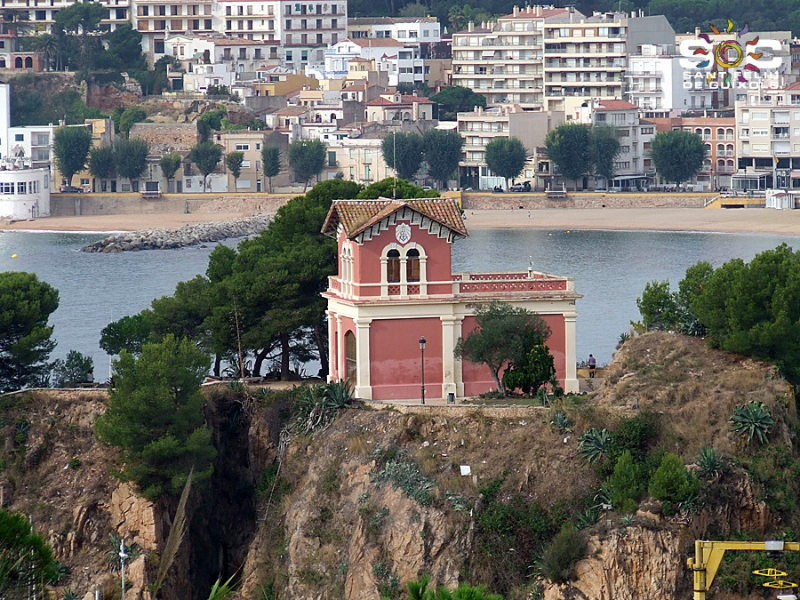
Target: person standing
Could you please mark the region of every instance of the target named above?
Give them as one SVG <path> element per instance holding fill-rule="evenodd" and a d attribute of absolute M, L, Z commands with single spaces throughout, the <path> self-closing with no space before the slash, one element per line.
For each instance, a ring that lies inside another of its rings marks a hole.
<path fill-rule="evenodd" d="M 588 364 L 589 376 L 591 378 L 595 378 L 596 368 L 596 361 L 595 356 L 594 358 L 592 354 L 590 354 L 587 363 Z"/>

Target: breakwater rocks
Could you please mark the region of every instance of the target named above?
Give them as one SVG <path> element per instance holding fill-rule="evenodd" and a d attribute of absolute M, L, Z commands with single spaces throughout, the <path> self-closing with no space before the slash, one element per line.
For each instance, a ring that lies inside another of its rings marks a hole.
<path fill-rule="evenodd" d="M 256 216 L 215 223 L 188 225 L 178 229 L 154 229 L 123 233 L 108 237 L 81 248 L 85 252 L 113 253 L 128 251 L 167 249 L 173 249 L 231 238 L 243 237 L 258 234 L 266 228 L 271 220 L 270 216 Z"/>

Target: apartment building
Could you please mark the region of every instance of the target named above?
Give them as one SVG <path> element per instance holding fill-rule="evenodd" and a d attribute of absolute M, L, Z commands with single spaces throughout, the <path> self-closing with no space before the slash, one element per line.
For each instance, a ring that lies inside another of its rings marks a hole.
<path fill-rule="evenodd" d="M 60 9 L 68 7 L 74 4 L 74 0 L 4 0 L 2 10 L 19 12 L 33 33 L 51 33 L 55 20 L 55 15 Z M 118 25 L 130 22 L 131 0 L 104 0 L 100 2 L 106 7 L 107 11 L 99 26 L 102 31 L 114 31 Z"/>
<path fill-rule="evenodd" d="M 227 35 L 242 37 L 267 43 L 270 52 L 280 44 L 280 10 L 281 4 L 279 0 L 266 1 L 262 0 L 218 0 L 214 3 L 213 16 L 214 29 Z"/>
<path fill-rule="evenodd" d="M 636 53 L 628 56 L 627 61 L 625 99 L 638 106 L 646 118 L 661 118 L 674 117 L 683 111 L 710 109 L 716 103 L 718 91 L 710 88 L 706 79 L 691 79 L 691 90 L 684 86 L 686 71 L 680 63 L 682 57 L 676 54 L 674 47 L 652 44 L 643 44 L 636 49 Z"/>
<path fill-rule="evenodd" d="M 435 17 L 355 17 L 348 20 L 347 37 L 351 39 L 376 38 L 385 38 L 394 39 L 406 44 L 418 45 L 422 43 L 433 43 L 441 41 L 441 25 Z"/>
<path fill-rule="evenodd" d="M 730 189 L 732 185 L 732 177 L 736 172 L 737 161 L 735 135 L 736 127 L 736 119 L 732 116 L 711 113 L 704 116 L 688 116 L 654 119 L 658 132 L 676 130 L 682 130 L 697 134 L 704 140 L 707 151 L 706 158 L 702 167 L 691 183 L 702 186 L 703 190 Z"/>
<path fill-rule="evenodd" d="M 656 123 L 640 118 L 638 106 L 623 100 L 592 100 L 574 112 L 575 121 L 589 125 L 615 127 L 620 144 L 620 151 L 615 159 L 614 168 L 615 175 L 613 181 L 601 183 L 609 189 L 613 188 L 625 190 L 642 189 L 654 183 L 656 174 L 649 155 L 650 146 L 656 132 Z M 588 179 L 584 177 L 583 188 L 587 187 Z"/>
<path fill-rule="evenodd" d="M 409 121 L 416 122 L 433 120 L 433 102 L 426 97 L 393 93 L 382 94 L 378 97 L 365 103 L 366 107 L 365 121 L 373 123 L 383 123 L 395 121 Z"/>
<path fill-rule="evenodd" d="M 357 134 L 354 130 L 355 135 L 333 136 L 328 143 L 327 158 L 323 178 L 332 179 L 340 172 L 344 179 L 367 185 L 394 175 L 393 170 L 389 168 L 384 159 L 381 147 L 383 134 L 377 135 L 363 135 L 359 130 Z"/>
<path fill-rule="evenodd" d="M 281 10 L 281 58 L 284 65 L 294 69 L 298 72 L 305 72 L 307 68 L 318 69 L 324 65 L 324 53 L 326 48 L 346 38 L 347 24 L 347 1 L 310 4 L 300 4 L 286 0 L 280 0 Z"/>
<path fill-rule="evenodd" d="M 250 131 L 241 130 L 221 132 L 216 135 L 219 144 L 223 146 L 225 155 L 235 151 L 243 152 L 244 156 L 239 179 L 234 179 L 233 174 L 225 167 L 228 181 L 227 186 L 228 191 L 255 192 L 267 191 L 267 185 L 263 173 L 261 153 L 265 140 L 265 133 L 261 131 Z"/>
<path fill-rule="evenodd" d="M 181 66 L 187 73 L 196 71 L 196 67 L 203 65 L 217 65 L 224 66 L 227 71 L 233 73 L 252 72 L 268 68 L 270 56 L 277 62 L 277 47 L 265 47 L 263 42 L 216 33 L 209 35 L 192 35 L 180 34 L 172 35 L 165 39 L 164 48 L 165 53 L 180 62 Z"/>
<path fill-rule="evenodd" d="M 518 137 L 528 150 L 530 156 L 534 156 L 536 148 L 544 145 L 544 140 L 548 132 L 564 122 L 565 116 L 563 112 L 541 112 L 525 111 L 518 105 L 502 105 L 483 109 L 477 106 L 472 112 L 457 113 L 457 129 L 464 140 L 462 159 L 459 163 L 459 175 L 462 186 L 478 189 L 492 189 L 496 186 L 506 188 L 506 180 L 493 174 L 486 164 L 485 157 L 486 146 L 494 139 L 500 137 Z"/>
<path fill-rule="evenodd" d="M 751 90 L 744 98 L 735 102 L 737 173 L 732 176 L 732 187 L 736 190 L 761 190 L 769 188 L 800 189 L 800 81 L 779 89 L 765 90 Z"/>
<path fill-rule="evenodd" d="M 148 62 L 152 64 L 166 54 L 165 47 L 166 39 L 173 34 L 191 32 L 195 34 L 211 34 L 214 30 L 212 10 L 213 6 L 212 0 L 131 0 L 131 25 L 142 34 L 142 48 Z"/>
<path fill-rule="evenodd" d="M 584 98 L 622 99 L 625 86 L 624 76 L 627 56 L 631 50 L 645 43 L 674 44 L 674 32 L 664 16 L 647 17 L 639 13 L 597 13 L 588 17 L 572 8 L 547 8 L 539 6 L 515 7 L 512 14 L 479 26 L 471 23 L 466 30 L 453 35 L 453 84 L 468 87 L 487 96 L 489 104 L 519 104 L 524 108 L 565 111 L 569 113 L 581 104 Z"/>

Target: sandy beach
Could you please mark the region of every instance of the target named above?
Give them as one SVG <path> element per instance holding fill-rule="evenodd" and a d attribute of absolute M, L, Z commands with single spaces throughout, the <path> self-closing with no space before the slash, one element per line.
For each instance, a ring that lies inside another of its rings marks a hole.
<path fill-rule="evenodd" d="M 468 210 L 466 224 L 469 229 L 526 227 L 547 229 L 604 230 L 649 230 L 783 234 L 800 237 L 800 210 L 746 209 L 655 208 L 588 209 L 562 209 L 512 210 Z M 10 224 L 0 223 L 0 230 L 37 230 L 89 232 L 131 231 L 155 228 L 177 228 L 187 224 L 217 222 L 249 215 L 243 212 L 216 213 L 148 214 L 43 218 L 32 221 L 21 221 Z"/>

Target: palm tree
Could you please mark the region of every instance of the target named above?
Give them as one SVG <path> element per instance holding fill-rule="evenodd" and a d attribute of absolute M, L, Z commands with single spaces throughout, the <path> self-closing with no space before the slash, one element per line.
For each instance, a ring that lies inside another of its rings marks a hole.
<path fill-rule="evenodd" d="M 52 61 L 58 56 L 59 44 L 57 39 L 54 35 L 48 34 L 43 34 L 34 38 L 32 48 L 44 56 L 47 71 L 51 71 Z"/>
<path fill-rule="evenodd" d="M 452 27 L 452 32 L 454 33 L 461 30 L 462 25 L 463 27 L 465 16 L 465 12 L 462 6 L 455 5 L 450 8 L 448 15 L 448 18 Z"/>

